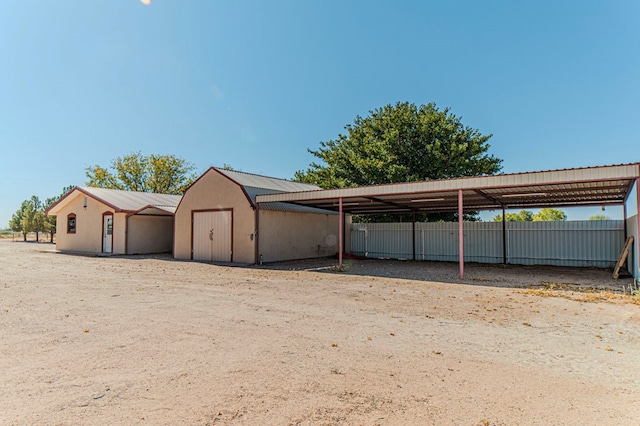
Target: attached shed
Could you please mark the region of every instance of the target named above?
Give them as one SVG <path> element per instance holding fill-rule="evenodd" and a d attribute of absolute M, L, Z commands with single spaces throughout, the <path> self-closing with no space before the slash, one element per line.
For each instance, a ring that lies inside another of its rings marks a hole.
<path fill-rule="evenodd" d="M 56 216 L 57 231 L 56 236 L 56 248 L 61 251 L 91 253 L 122 254 L 145 254 L 171 252 L 173 244 L 173 215 L 182 196 L 177 195 L 157 194 L 87 187 L 75 187 L 47 210 L 46 214 Z"/>
<path fill-rule="evenodd" d="M 321 190 L 317 186 L 235 171 L 211 167 L 187 189 L 175 213 L 174 257 L 178 259 L 225 262 L 254 263 L 330 256 L 338 253 L 339 215 L 334 211 L 284 203 L 263 203 L 258 210 L 255 200 L 257 195 Z"/>

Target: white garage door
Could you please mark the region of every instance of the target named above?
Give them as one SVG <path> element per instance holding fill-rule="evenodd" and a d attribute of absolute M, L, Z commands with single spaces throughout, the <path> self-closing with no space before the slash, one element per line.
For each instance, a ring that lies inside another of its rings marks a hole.
<path fill-rule="evenodd" d="M 193 212 L 193 260 L 217 261 L 228 262 L 232 261 L 232 211 L 209 211 L 205 212 Z"/>

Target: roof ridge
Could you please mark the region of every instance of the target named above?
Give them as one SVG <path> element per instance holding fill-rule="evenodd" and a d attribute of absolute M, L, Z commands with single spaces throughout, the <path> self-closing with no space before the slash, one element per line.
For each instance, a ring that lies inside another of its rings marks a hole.
<path fill-rule="evenodd" d="M 539 170 L 527 171 L 504 173 L 500 173 L 493 175 L 471 176 L 465 176 L 457 178 L 433 179 L 436 180 L 445 180 L 465 178 L 469 177 L 471 178 L 475 177 L 492 176 L 505 176 L 523 174 L 537 173 L 556 172 L 565 171 L 580 170 L 602 168 L 610 167 L 631 166 L 637 165 L 640 166 L 640 162 L 632 162 L 628 163 L 624 163 L 588 166 L 572 167 L 557 169 L 551 169 Z"/>
<path fill-rule="evenodd" d="M 292 180 L 276 177 L 263 175 L 259 174 L 235 170 L 230 170 L 217 167 L 214 166 L 213 168 L 225 174 L 227 172 L 238 173 L 262 178 L 278 180 L 290 183 L 312 186 L 317 186 L 312 184 L 301 182 L 299 182 Z"/>
<path fill-rule="evenodd" d="M 175 196 L 180 197 L 183 195 L 177 194 L 170 194 L 154 192 L 134 191 L 123 189 L 107 188 L 91 186 L 78 186 L 78 188 L 89 190 L 89 191 L 94 190 L 104 190 L 109 191 L 129 193 L 136 194 L 145 194 L 167 196 Z"/>

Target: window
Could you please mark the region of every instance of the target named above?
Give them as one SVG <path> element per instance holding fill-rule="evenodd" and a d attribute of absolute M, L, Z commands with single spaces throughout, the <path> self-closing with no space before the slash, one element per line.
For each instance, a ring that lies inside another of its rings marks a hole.
<path fill-rule="evenodd" d="M 72 213 L 67 216 L 67 233 L 76 233 L 76 215 Z"/>

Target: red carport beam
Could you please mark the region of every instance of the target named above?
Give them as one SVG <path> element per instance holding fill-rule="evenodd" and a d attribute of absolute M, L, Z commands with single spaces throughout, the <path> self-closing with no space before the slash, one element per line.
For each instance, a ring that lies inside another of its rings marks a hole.
<path fill-rule="evenodd" d="M 339 268 L 342 269 L 343 263 L 343 225 L 343 199 L 339 197 L 339 255 L 338 253 L 339 261 Z"/>
<path fill-rule="evenodd" d="M 640 178 L 636 178 L 635 182 L 636 196 L 636 217 L 637 223 L 636 232 L 636 236 L 640 235 Z M 635 270 L 634 278 L 639 279 L 640 269 L 639 262 L 640 264 L 640 250 L 637 249 L 639 246 L 638 242 L 635 242 L 636 251 L 634 263 L 636 271 Z"/>
<path fill-rule="evenodd" d="M 458 217 L 459 225 L 458 223 L 459 237 L 459 263 L 460 279 L 464 279 L 464 248 L 463 225 L 463 193 L 461 189 L 458 192 Z"/>

